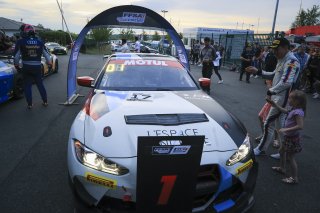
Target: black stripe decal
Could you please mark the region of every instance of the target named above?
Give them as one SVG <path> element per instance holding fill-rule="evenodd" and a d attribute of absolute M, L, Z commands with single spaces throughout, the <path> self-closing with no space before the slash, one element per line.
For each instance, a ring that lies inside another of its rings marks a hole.
<path fill-rule="evenodd" d="M 226 131 L 233 140 L 238 147 L 242 144 L 246 136 L 247 131 L 242 123 L 234 116 L 230 113 L 225 110 L 222 106 L 213 99 L 200 90 L 198 91 L 191 91 L 175 92 L 175 94 L 191 103 L 199 108 L 214 120 Z"/>

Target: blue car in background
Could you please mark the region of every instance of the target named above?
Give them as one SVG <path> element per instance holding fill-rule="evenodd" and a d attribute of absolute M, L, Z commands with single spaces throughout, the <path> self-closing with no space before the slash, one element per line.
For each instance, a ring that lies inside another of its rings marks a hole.
<path fill-rule="evenodd" d="M 12 98 L 17 99 L 22 98 L 23 96 L 23 78 L 22 74 L 18 73 L 14 66 L 9 61 L 13 59 L 11 59 L 5 56 L 0 56 L 0 104 Z"/>

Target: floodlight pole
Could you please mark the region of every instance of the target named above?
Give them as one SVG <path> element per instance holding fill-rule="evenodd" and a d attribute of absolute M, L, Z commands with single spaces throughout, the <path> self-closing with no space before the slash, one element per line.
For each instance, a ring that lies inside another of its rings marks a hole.
<path fill-rule="evenodd" d="M 165 13 L 169 12 L 166 10 L 161 10 L 162 14 L 163 12 L 163 16 L 165 19 Z"/>
<path fill-rule="evenodd" d="M 273 23 L 272 30 L 272 32 L 270 33 L 274 34 L 275 26 L 277 15 L 278 8 L 279 2 L 279 0 L 277 0 L 275 11 Z"/>
<path fill-rule="evenodd" d="M 68 27 L 64 17 L 62 9 L 58 1 L 58 0 L 55 1 L 57 2 L 62 18 L 65 25 L 71 41 L 73 44 L 74 42 L 71 35 Z"/>

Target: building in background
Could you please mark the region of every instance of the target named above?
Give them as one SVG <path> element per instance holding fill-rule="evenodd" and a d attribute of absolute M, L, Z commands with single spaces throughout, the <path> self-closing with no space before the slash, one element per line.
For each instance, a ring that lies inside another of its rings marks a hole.
<path fill-rule="evenodd" d="M 234 29 L 214 28 L 210 28 L 199 27 L 195 28 L 184 28 L 183 31 L 183 35 L 185 44 L 191 46 L 194 40 L 204 41 L 202 40 L 206 37 L 212 38 L 211 39 L 216 43 L 221 43 L 221 35 L 225 35 L 230 34 L 228 35 L 239 34 L 244 35 L 248 34 L 252 34 L 255 32 L 252 30 L 240 30 Z"/>

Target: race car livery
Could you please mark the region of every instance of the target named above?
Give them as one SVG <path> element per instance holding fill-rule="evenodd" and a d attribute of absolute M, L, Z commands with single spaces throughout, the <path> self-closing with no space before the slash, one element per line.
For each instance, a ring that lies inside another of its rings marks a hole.
<path fill-rule="evenodd" d="M 22 97 L 23 93 L 23 78 L 21 74 L 17 72 L 13 65 L 10 64 L 5 61 L 9 60 L 5 56 L 0 58 L 4 61 L 0 61 L 0 103 L 2 103 L 10 99 L 10 98 L 14 98 L 18 99 Z"/>
<path fill-rule="evenodd" d="M 254 202 L 253 192 L 256 180 L 258 166 L 252 153 L 252 147 L 246 130 L 241 123 L 201 89 L 188 70 L 184 68 L 178 60 L 172 57 L 156 54 L 148 54 L 131 53 L 127 54 L 116 54 L 109 57 L 99 74 L 96 80 L 89 77 L 78 77 L 78 85 L 92 87 L 83 109 L 76 117 L 71 127 L 68 144 L 68 168 L 71 185 L 78 197 L 85 203 L 90 206 L 108 209 L 113 208 L 125 208 L 131 210 L 143 209 L 144 205 L 140 196 L 144 194 L 149 196 L 155 207 L 169 206 L 183 197 L 192 196 L 190 212 L 199 212 L 209 210 L 213 212 L 244 212 L 252 206 Z M 191 187 L 192 195 L 184 194 L 180 183 L 185 180 L 184 171 L 195 175 L 194 179 L 189 179 L 185 187 Z M 198 165 L 192 167 L 194 146 L 198 141 L 202 142 Z M 162 169 L 167 167 L 173 169 L 175 174 L 161 174 Z M 160 186 L 144 187 L 153 182 Z M 157 174 L 161 179 L 152 182 L 154 178 L 158 178 Z M 141 158 L 144 153 L 147 157 Z M 145 164 L 149 166 L 144 170 Z"/>

